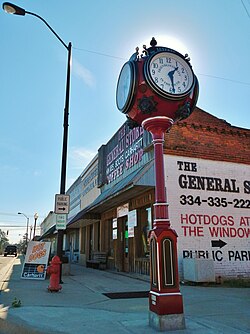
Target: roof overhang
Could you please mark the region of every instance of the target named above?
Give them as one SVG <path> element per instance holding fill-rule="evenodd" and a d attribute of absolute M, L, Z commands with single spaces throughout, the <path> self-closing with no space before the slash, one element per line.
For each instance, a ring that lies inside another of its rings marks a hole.
<path fill-rule="evenodd" d="M 53 236 L 57 233 L 56 226 L 57 225 L 54 225 L 48 229 L 43 235 L 39 236 L 37 240 L 39 241 L 43 240 L 47 238 L 51 238 Z"/>
<path fill-rule="evenodd" d="M 67 223 L 67 228 L 83 227 L 92 223 L 99 221 L 103 212 L 108 210 L 125 202 L 151 189 L 155 186 L 154 169 L 154 160 L 150 161 L 150 162 L 129 174 L 129 175 L 122 180 L 100 194 L 92 203 L 92 204 L 82 210 Z"/>

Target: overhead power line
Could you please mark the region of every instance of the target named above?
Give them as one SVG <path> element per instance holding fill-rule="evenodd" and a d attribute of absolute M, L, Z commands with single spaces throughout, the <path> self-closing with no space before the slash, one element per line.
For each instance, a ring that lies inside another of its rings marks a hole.
<path fill-rule="evenodd" d="M 18 216 L 18 214 L 16 213 L 8 213 L 0 212 L 0 215 L 7 216 Z"/>
<path fill-rule="evenodd" d="M 205 74 L 197 73 L 197 75 L 209 77 L 216 79 L 227 81 L 239 84 L 246 85 L 250 86 L 250 83 L 246 82 L 244 82 L 240 81 L 227 78 L 217 76 Z"/>
<path fill-rule="evenodd" d="M 26 225 L 0 225 L 0 229 L 1 227 L 10 228 L 26 228 Z"/>
<path fill-rule="evenodd" d="M 93 51 L 81 48 L 73 47 L 72 48 L 79 51 L 89 52 L 88 53 L 96 54 L 98 55 L 107 57 L 121 60 L 127 60 L 124 58 L 115 56 L 99 52 L 95 51 Z"/>
<path fill-rule="evenodd" d="M 14 228 L 15 232 L 17 230 L 22 230 L 26 229 L 26 227 L 22 227 L 18 226 L 19 227 L 14 226 L 16 227 L 12 226 L 0 226 L 0 231 L 1 229 L 1 228 L 8 229 L 6 230 L 11 230 L 11 232 Z"/>
<path fill-rule="evenodd" d="M 76 47 L 71 47 L 74 49 L 80 51 L 96 54 L 98 55 L 107 57 L 116 59 L 123 60 L 125 61 L 126 59 L 121 57 L 115 56 L 108 54 L 100 52 L 90 50 Z M 209 77 L 215 79 L 227 81 L 238 84 L 250 86 L 250 83 L 236 80 L 231 79 L 217 76 L 205 74 L 201 74 L 196 73 L 199 75 Z"/>

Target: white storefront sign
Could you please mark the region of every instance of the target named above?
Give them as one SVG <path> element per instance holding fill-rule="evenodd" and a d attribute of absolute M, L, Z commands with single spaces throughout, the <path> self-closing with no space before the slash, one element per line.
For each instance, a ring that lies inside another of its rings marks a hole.
<path fill-rule="evenodd" d="M 129 204 L 127 203 L 121 206 L 117 207 L 117 218 L 122 217 L 128 215 L 129 209 Z"/>
<path fill-rule="evenodd" d="M 113 218 L 112 225 L 112 232 L 113 230 L 112 236 L 113 240 L 116 240 L 117 238 L 117 218 Z"/>
<path fill-rule="evenodd" d="M 137 226 L 137 215 L 136 210 L 132 210 L 134 211 L 129 211 L 128 214 L 128 235 L 129 239 L 130 237 L 134 237 L 134 227 Z"/>
<path fill-rule="evenodd" d="M 205 259 L 209 258 L 214 260 L 215 272 L 216 276 L 232 277 L 249 277 L 250 273 L 250 179 L 250 166 L 248 165 L 225 162 L 174 156 L 165 156 L 165 167 L 167 194 L 168 199 L 171 225 L 178 232 L 178 254 L 181 273 L 182 271 L 182 258 L 201 258 Z"/>

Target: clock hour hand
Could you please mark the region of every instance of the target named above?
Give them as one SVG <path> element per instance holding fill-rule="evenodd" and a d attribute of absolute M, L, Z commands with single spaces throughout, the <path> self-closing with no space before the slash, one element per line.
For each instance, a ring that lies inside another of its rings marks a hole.
<path fill-rule="evenodd" d="M 168 73 L 168 75 L 170 79 L 172 85 L 173 93 L 175 93 L 174 82 L 174 74 L 177 69 L 178 71 L 178 67 L 176 67 L 176 68 Z"/>

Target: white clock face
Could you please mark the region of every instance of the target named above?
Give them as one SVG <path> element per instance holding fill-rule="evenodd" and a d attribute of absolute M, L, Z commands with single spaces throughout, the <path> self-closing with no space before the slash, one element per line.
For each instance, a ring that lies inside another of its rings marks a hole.
<path fill-rule="evenodd" d="M 149 81 L 149 84 L 160 94 L 164 96 L 168 96 L 176 98 L 184 96 L 188 94 L 194 83 L 194 76 L 190 66 L 183 58 L 174 53 L 168 52 L 160 52 L 156 54 L 149 60 L 146 71 L 146 77 Z"/>
<path fill-rule="evenodd" d="M 130 62 L 126 62 L 128 63 L 125 63 L 120 73 L 120 74 L 117 85 L 116 96 L 116 101 L 118 109 L 123 112 L 126 112 L 127 107 L 128 108 L 133 96 L 134 84 L 134 70 L 132 65 Z"/>

